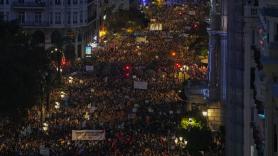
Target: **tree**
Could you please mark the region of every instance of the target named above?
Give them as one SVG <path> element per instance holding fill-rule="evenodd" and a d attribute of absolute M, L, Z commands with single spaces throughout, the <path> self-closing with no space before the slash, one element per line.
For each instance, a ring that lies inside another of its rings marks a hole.
<path fill-rule="evenodd" d="M 194 111 L 192 112 L 188 112 L 188 116 L 190 117 L 186 117 L 182 118 L 181 122 L 181 126 L 182 128 L 180 132 L 183 136 L 188 142 L 186 148 L 192 156 L 193 155 L 200 155 L 200 151 L 209 151 L 211 147 L 213 144 L 213 136 L 211 131 L 207 124 L 206 120 L 198 111 Z"/>
<path fill-rule="evenodd" d="M 75 53 L 75 48 L 73 44 L 70 44 L 66 45 L 64 52 L 65 57 L 66 59 L 72 61 L 70 62 L 74 62 L 76 56 Z"/>
<path fill-rule="evenodd" d="M 42 95 L 42 86 L 46 86 L 44 82 L 45 74 L 49 67 L 49 61 L 46 53 L 43 47 L 35 46 L 31 46 L 30 37 L 19 27 L 14 23 L 6 23 L 2 22 L 0 25 L 0 45 L 1 49 L 0 54 L 0 73 L 1 79 L 0 83 L 2 91 L 0 95 L 0 109 L 1 115 L 6 116 L 12 117 L 21 115 L 25 113 L 27 109 L 34 105 L 39 103 L 39 100 Z"/>
<path fill-rule="evenodd" d="M 105 24 L 108 28 L 109 31 L 114 32 L 118 32 L 124 30 L 122 29 L 126 29 L 130 28 L 134 30 L 142 29 L 148 25 L 149 21 L 146 17 L 144 13 L 140 12 L 141 11 L 137 9 L 135 10 L 120 10 L 114 13 L 111 13 L 111 15 L 109 15 L 106 23 Z"/>

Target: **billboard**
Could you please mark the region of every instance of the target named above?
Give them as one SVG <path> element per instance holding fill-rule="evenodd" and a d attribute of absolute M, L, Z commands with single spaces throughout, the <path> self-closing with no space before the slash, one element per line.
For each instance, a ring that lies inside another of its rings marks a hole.
<path fill-rule="evenodd" d="M 85 49 L 85 57 L 91 57 L 92 55 L 92 47 L 90 46 L 86 46 Z"/>

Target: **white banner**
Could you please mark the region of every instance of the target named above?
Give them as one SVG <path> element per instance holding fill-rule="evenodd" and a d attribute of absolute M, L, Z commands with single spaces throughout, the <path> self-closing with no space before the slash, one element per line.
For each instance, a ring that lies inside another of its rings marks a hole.
<path fill-rule="evenodd" d="M 86 71 L 93 71 L 94 70 L 94 66 L 88 65 L 86 65 Z"/>
<path fill-rule="evenodd" d="M 72 130 L 72 140 L 105 140 L 105 130 Z"/>
<path fill-rule="evenodd" d="M 148 43 L 147 38 L 145 37 L 136 37 L 136 42 L 141 43 L 139 42 Z"/>
<path fill-rule="evenodd" d="M 143 81 L 134 81 L 134 89 L 142 89 L 146 90 L 147 88 L 148 83 Z"/>
<path fill-rule="evenodd" d="M 45 156 L 49 156 L 50 154 L 49 148 L 44 147 L 40 147 L 40 155 Z"/>
<path fill-rule="evenodd" d="M 164 28 L 162 28 L 162 24 L 160 23 L 154 23 L 150 24 L 150 31 L 160 31 Z"/>
<path fill-rule="evenodd" d="M 128 115 L 128 119 L 132 119 L 136 118 L 136 114 L 135 113 L 131 113 L 129 114 Z"/>
<path fill-rule="evenodd" d="M 195 11 L 189 11 L 188 14 L 191 15 L 196 15 Z"/>

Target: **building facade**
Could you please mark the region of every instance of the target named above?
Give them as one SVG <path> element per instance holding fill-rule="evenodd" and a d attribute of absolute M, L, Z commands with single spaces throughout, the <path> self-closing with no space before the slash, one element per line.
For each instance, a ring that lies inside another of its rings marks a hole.
<path fill-rule="evenodd" d="M 259 21 L 257 25 L 256 35 L 257 33 L 256 46 L 252 49 L 256 55 L 255 59 L 256 63 L 255 74 L 254 73 L 255 79 L 254 81 L 255 95 L 254 97 L 257 110 L 255 115 L 259 117 L 259 119 L 256 125 L 257 130 L 254 136 L 256 140 L 256 144 L 257 148 L 263 155 L 268 156 L 278 156 L 277 144 L 278 140 L 277 136 L 278 130 L 277 131 L 278 117 L 278 55 L 277 50 L 278 52 L 278 1 L 274 0 L 258 0 L 259 8 L 258 17 Z"/>
<path fill-rule="evenodd" d="M 59 38 L 63 40 L 63 46 L 71 46 L 74 50 L 77 57 L 83 57 L 85 45 L 91 42 L 93 38 L 97 33 L 98 29 L 99 9 L 99 4 L 98 0 L 0 0 L 0 16 L 1 20 L 10 21 L 17 20 L 18 24 L 23 27 L 26 32 L 32 34 L 41 35 L 44 44 L 46 49 L 54 46 L 54 37 Z"/>
<path fill-rule="evenodd" d="M 278 155 L 277 150 L 277 98 L 278 92 L 277 77 L 278 57 L 277 53 L 278 49 L 278 1 L 274 0 L 250 0 L 246 1 L 242 0 L 235 0 L 231 1 L 225 0 L 211 0 L 211 12 L 210 27 L 208 31 L 210 35 L 209 60 L 209 77 L 210 99 L 212 103 L 219 102 L 223 112 L 223 120 L 225 123 L 225 156 L 273 156 Z"/>

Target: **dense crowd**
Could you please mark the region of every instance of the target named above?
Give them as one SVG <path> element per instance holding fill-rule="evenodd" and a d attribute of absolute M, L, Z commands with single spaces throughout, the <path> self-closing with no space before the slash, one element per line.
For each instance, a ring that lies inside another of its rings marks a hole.
<path fill-rule="evenodd" d="M 45 122 L 48 126 L 47 130 L 42 130 L 41 116 L 43 109 L 39 106 L 32 108 L 28 113 L 28 117 L 23 125 L 15 125 L 4 119 L 0 124 L 0 155 L 38 155 L 42 146 L 48 148 L 51 156 L 71 155 L 122 156 L 153 156 L 186 155 L 180 151 L 173 141 L 177 136 L 176 132 L 179 125 L 181 117 L 185 114 L 185 106 L 183 101 L 180 96 L 181 88 L 181 82 L 176 75 L 181 71 L 180 66 L 186 65 L 188 69 L 186 72 L 191 79 L 195 79 L 202 80 L 206 79 L 207 68 L 194 53 L 186 48 L 185 42 L 186 42 L 185 36 L 178 36 L 166 32 L 175 31 L 180 31 L 185 26 L 191 26 L 193 21 L 201 17 L 201 14 L 193 18 L 186 14 L 188 7 L 177 6 L 166 8 L 158 14 L 152 17 L 165 24 L 165 31 L 157 32 L 144 31 L 144 36 L 147 40 L 143 42 L 136 42 L 136 35 L 119 36 L 109 41 L 103 48 L 95 50 L 94 55 L 95 61 L 89 65 L 95 66 L 93 73 L 89 73 L 84 70 L 84 64 L 74 71 L 74 74 L 63 75 L 63 87 L 54 89 L 51 93 L 50 104 L 46 110 Z M 72 130 L 82 130 L 82 129 L 105 130 L 105 140 L 97 141 L 80 141 L 72 140 Z M 148 83 L 147 89 L 135 89 L 133 85 L 134 81 L 143 81 Z M 198 6 L 193 8 L 198 10 Z"/>

